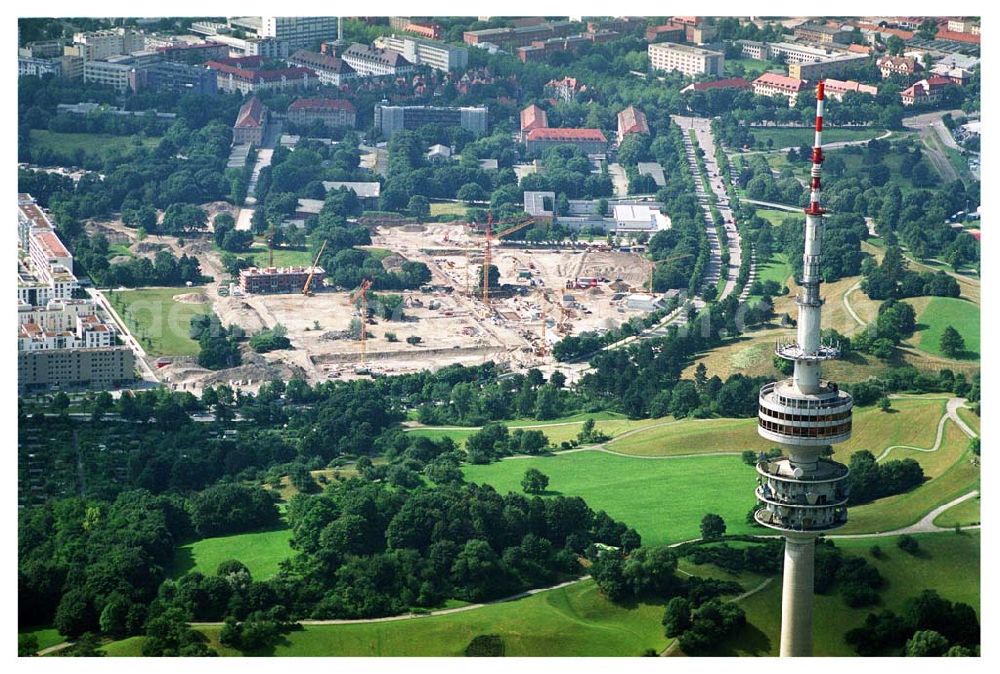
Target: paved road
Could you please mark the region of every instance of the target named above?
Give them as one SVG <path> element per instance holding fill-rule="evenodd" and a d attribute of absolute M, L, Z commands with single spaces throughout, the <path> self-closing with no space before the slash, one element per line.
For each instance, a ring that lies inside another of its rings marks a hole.
<path fill-rule="evenodd" d="M 945 153 L 936 148 L 934 142 L 928 142 L 928 138 L 933 136 L 939 139 L 942 144 L 957 150 L 958 146 L 949 130 L 944 125 L 942 119 L 945 114 L 951 113 L 953 117 L 966 114 L 960 110 L 946 110 L 921 114 L 902 119 L 904 127 L 919 131 L 928 158 L 944 180 L 949 182 L 957 179 L 958 175 Z"/>
<path fill-rule="evenodd" d="M 608 165 L 608 171 L 613 181 L 614 187 L 614 193 L 616 197 L 628 197 L 628 180 L 624 168 L 617 162 Z"/>

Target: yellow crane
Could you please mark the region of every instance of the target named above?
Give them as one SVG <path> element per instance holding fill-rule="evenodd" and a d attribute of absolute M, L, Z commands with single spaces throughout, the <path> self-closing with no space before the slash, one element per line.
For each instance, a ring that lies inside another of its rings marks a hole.
<path fill-rule="evenodd" d="M 305 282 L 302 290 L 302 294 L 308 296 L 312 296 L 313 294 L 311 287 L 316 268 L 320 258 L 325 249 L 327 241 L 324 239 L 310 269 L 309 274 Z"/>
<path fill-rule="evenodd" d="M 366 358 L 366 328 L 368 317 L 367 293 L 373 282 L 368 279 L 364 279 L 359 288 L 350 297 L 350 301 L 353 302 L 360 300 L 360 330 L 359 334 L 361 358 L 359 370 L 364 370 L 366 366 L 365 362 Z"/>
<path fill-rule="evenodd" d="M 492 213 L 488 214 L 485 233 L 486 241 L 484 254 L 482 292 L 482 300 L 485 306 L 489 307 L 490 303 L 489 294 L 489 269 L 491 264 L 492 254 L 492 245 L 494 236 L 499 239 L 505 236 L 516 232 L 534 223 L 534 217 L 528 216 L 521 220 L 514 222 L 511 226 L 494 233 L 493 228 L 493 218 Z"/>

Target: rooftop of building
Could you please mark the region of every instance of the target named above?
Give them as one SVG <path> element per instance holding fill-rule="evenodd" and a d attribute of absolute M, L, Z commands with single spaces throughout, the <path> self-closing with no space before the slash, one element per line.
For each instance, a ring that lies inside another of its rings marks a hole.
<path fill-rule="evenodd" d="M 700 55 L 704 56 L 711 55 L 720 55 L 723 53 L 716 51 L 690 45 L 669 42 L 654 43 L 649 45 L 649 49 L 656 50 L 668 49 L 693 55 Z"/>
<path fill-rule="evenodd" d="M 801 90 L 805 86 L 805 81 L 800 79 L 774 73 L 764 73 L 755 80 L 754 85 L 758 84 L 774 86 L 785 89 L 797 91 Z"/>
<path fill-rule="evenodd" d="M 297 111 L 345 111 L 351 113 L 355 112 L 354 106 L 350 101 L 342 99 L 312 98 L 301 98 L 292 102 L 288 108 L 288 112 Z"/>
<path fill-rule="evenodd" d="M 399 68 L 414 65 L 400 53 L 392 50 L 381 49 L 371 46 L 358 43 L 353 43 L 344 51 L 343 56 L 349 56 L 380 61 L 388 66 Z"/>
<path fill-rule="evenodd" d="M 289 57 L 289 61 L 304 63 L 311 67 L 343 74 L 355 73 L 354 68 L 337 56 L 304 50 L 298 50 Z"/>
<path fill-rule="evenodd" d="M 340 189 L 342 187 L 354 191 L 359 198 L 378 198 L 380 195 L 380 189 L 381 185 L 378 181 L 366 182 L 336 181 L 323 181 L 324 188 L 328 191 Z"/>
<path fill-rule="evenodd" d="M 269 276 L 292 275 L 308 274 L 310 273 L 317 274 L 322 274 L 326 272 L 321 266 L 290 266 L 288 267 L 265 267 L 261 268 L 255 267 L 251 267 L 240 270 L 240 277 Z"/>
<path fill-rule="evenodd" d="M 70 253 L 65 247 L 53 231 L 49 230 L 47 231 L 39 231 L 33 232 L 32 236 L 37 240 L 47 254 L 54 257 L 69 257 Z"/>
<path fill-rule="evenodd" d="M 240 108 L 234 128 L 258 128 L 262 126 L 264 122 L 264 116 L 267 110 L 266 106 L 254 95 Z"/>
<path fill-rule="evenodd" d="M 607 142 L 605 135 L 600 129 L 584 128 L 535 128 L 528 133 L 527 141 L 550 140 L 582 141 L 601 142 Z"/>
<path fill-rule="evenodd" d="M 520 127 L 522 131 L 529 131 L 536 128 L 544 128 L 548 126 L 547 115 L 546 111 L 533 103 L 522 110 L 520 114 Z"/>
<path fill-rule="evenodd" d="M 851 91 L 873 95 L 877 95 L 879 89 L 875 86 L 867 85 L 851 80 L 845 81 L 835 80 L 837 79 L 825 78 L 825 90 L 832 93 L 845 93 Z"/>
<path fill-rule="evenodd" d="M 618 127 L 625 133 L 640 133 L 649 134 L 649 129 L 645 114 L 631 105 L 618 113 Z"/>

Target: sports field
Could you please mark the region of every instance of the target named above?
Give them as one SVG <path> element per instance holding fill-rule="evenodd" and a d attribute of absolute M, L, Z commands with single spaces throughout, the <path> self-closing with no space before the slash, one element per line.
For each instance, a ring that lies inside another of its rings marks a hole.
<path fill-rule="evenodd" d="M 39 149 L 44 148 L 63 156 L 73 157 L 77 151 L 82 150 L 85 154 L 98 156 L 103 159 L 115 151 L 126 151 L 138 143 L 149 149 L 155 148 L 159 143 L 160 138 L 152 138 L 129 135 L 121 136 L 106 134 L 76 133 L 63 133 L 33 128 L 30 132 L 30 141 L 32 146 Z"/>
<path fill-rule="evenodd" d="M 281 561 L 292 556 L 295 552 L 288 546 L 292 530 L 285 528 L 266 531 L 241 534 L 203 539 L 177 548 L 171 573 L 174 577 L 178 577 L 190 571 L 197 571 L 207 576 L 215 575 L 216 570 L 221 562 L 233 559 L 243 562 L 247 566 L 255 580 L 265 580 L 277 573 Z"/>
<path fill-rule="evenodd" d="M 910 299 L 917 311 L 917 320 L 918 328 L 914 339 L 921 350 L 938 356 L 946 357 L 940 348 L 940 339 L 946 327 L 950 325 L 961 335 L 965 343 L 965 351 L 959 359 L 976 361 L 979 357 L 980 345 L 980 307 L 973 303 L 962 299 L 939 297 Z"/>
<path fill-rule="evenodd" d="M 881 594 L 882 602 L 879 606 L 851 610 L 836 591 L 815 597 L 814 620 L 814 655 L 819 656 L 853 656 L 857 654 L 842 639 L 848 630 L 862 625 L 867 614 L 887 609 L 898 612 L 904 601 L 926 589 L 934 589 L 945 599 L 967 603 L 979 610 L 980 537 L 978 532 L 970 531 L 957 535 L 951 532 L 917 535 L 921 553 L 910 555 L 898 549 L 895 537 L 835 540 L 836 545 L 849 553 L 863 556 L 878 569 L 888 582 Z M 772 582 L 766 589 L 741 601 L 747 617 L 747 625 L 739 634 L 723 643 L 721 655 L 777 656 L 780 637 L 781 582 Z M 872 545 L 878 545 L 884 553 L 884 559 L 876 559 L 870 553 Z"/>
<path fill-rule="evenodd" d="M 700 520 L 706 513 L 713 512 L 722 516 L 728 524 L 727 533 L 748 533 L 750 529 L 743 519 L 752 504 L 756 474 L 752 468 L 742 463 L 739 456 L 710 456 L 676 459 L 647 459 L 618 456 L 594 450 L 589 450 L 553 456 L 525 459 L 510 459 L 487 465 L 469 465 L 462 469 L 468 482 L 491 484 L 502 494 L 512 491 L 522 493 L 520 482 L 528 468 L 537 468 L 550 478 L 548 493 L 582 497 L 595 510 L 603 510 L 637 530 L 646 545 L 659 545 L 698 538 Z"/>
<path fill-rule="evenodd" d="M 210 304 L 179 302 L 173 299 L 177 295 L 204 292 L 204 287 L 161 287 L 107 292 L 107 296 L 118 313 L 149 355 L 153 357 L 167 355 L 181 356 L 198 355 L 199 344 L 189 336 L 190 322 L 192 316 L 210 314 Z"/>

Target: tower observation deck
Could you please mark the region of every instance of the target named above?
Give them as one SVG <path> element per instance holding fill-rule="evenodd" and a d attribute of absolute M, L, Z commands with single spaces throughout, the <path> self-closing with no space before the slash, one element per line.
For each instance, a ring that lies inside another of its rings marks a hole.
<path fill-rule="evenodd" d="M 810 204 L 805 211 L 805 237 L 801 289 L 797 298 L 798 320 L 796 341 L 776 344 L 775 355 L 795 363 L 792 378 L 762 386 L 759 395 L 758 434 L 782 446 L 788 454 L 776 459 L 763 459 L 757 464 L 758 480 L 756 495 L 759 505 L 754 518 L 762 525 L 780 531 L 785 538 L 780 656 L 806 656 L 812 654 L 812 620 L 815 537 L 845 524 L 847 520 L 847 466 L 823 457 L 825 448 L 851 438 L 853 397 L 821 377 L 821 362 L 839 357 L 838 345 L 821 343 L 821 310 L 823 303 L 819 293 L 824 210 L 820 207 L 824 81 L 817 85 L 817 110 L 810 185 Z"/>

